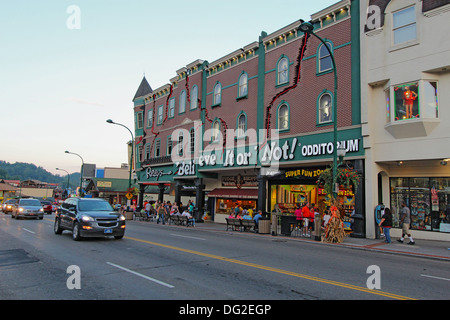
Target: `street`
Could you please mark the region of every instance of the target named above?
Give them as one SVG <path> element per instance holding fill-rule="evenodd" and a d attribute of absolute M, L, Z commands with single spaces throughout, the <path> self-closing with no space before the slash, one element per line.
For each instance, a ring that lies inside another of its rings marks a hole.
<path fill-rule="evenodd" d="M 0 217 L 0 300 L 18 299 L 47 300 L 217 300 L 234 300 L 238 303 L 260 300 L 399 300 L 407 299 L 450 300 L 450 271 L 448 261 L 443 261 L 362 251 L 313 243 L 297 242 L 280 238 L 246 233 L 209 231 L 198 227 L 190 228 L 158 224 L 150 222 L 127 221 L 126 236 L 122 240 L 95 238 L 74 242 L 68 230 L 57 236 L 53 231 L 54 215 L 45 215 L 43 220 L 16 220 L 1 212 Z M 380 287 L 369 288 L 371 283 Z"/>

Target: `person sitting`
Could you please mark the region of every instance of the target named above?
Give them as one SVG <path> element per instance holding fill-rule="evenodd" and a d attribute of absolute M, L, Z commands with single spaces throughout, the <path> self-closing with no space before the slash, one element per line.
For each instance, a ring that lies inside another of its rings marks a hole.
<path fill-rule="evenodd" d="M 188 221 L 187 225 L 188 224 L 191 223 L 193 227 L 194 225 L 195 227 L 195 220 L 191 214 L 186 210 L 181 214 L 181 215 L 186 217 L 187 219 L 187 223 Z"/>
<path fill-rule="evenodd" d="M 242 218 L 248 220 L 252 220 L 252 218 L 250 214 L 247 210 L 243 210 L 245 211 L 244 214 Z"/>

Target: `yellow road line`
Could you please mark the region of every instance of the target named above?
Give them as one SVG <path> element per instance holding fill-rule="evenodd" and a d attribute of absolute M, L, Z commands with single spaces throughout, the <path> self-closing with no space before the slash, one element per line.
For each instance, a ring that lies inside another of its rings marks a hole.
<path fill-rule="evenodd" d="M 210 254 L 205 253 L 188 249 L 186 249 L 145 240 L 126 236 L 125 238 L 131 240 L 174 250 L 219 260 L 250 267 L 273 272 L 287 275 L 295 277 L 332 285 L 350 289 L 368 293 L 382 296 L 390 298 L 402 300 L 417 300 L 412 298 L 381 291 L 372 290 L 367 288 L 344 283 L 325 279 L 311 276 L 294 272 L 284 270 L 261 265 L 243 261 Z"/>

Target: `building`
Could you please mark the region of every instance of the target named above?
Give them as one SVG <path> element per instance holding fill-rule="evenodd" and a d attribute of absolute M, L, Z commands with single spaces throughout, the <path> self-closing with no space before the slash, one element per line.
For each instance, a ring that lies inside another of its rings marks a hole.
<path fill-rule="evenodd" d="M 388 0 L 361 0 L 361 12 L 368 12 L 367 16 L 361 14 L 361 25 L 364 26 L 361 36 L 361 69 L 362 128 L 366 162 L 366 227 L 367 237 L 375 238 L 377 229 L 373 215 L 374 209 L 380 202 L 392 209 L 394 221 L 393 236 L 400 236 L 399 211 L 404 200 L 411 211 L 411 225 L 412 233 L 415 238 L 450 240 L 450 167 L 447 163 L 450 159 L 450 58 L 450 38 L 442 34 L 450 29 L 450 1 Z"/>
<path fill-rule="evenodd" d="M 216 61 L 196 60 L 179 69 L 167 85 L 154 89 L 143 79 L 133 99 L 135 116 L 136 170 L 142 201 L 147 188 L 154 186 L 158 188 L 158 199 L 164 199 L 164 192 L 170 191 L 178 204 L 185 195 L 194 198 L 201 217 L 205 204 L 216 222 L 223 222 L 226 215 L 235 205 L 259 209 L 266 213 L 274 211 L 291 212 L 296 204 L 308 201 L 325 207 L 329 198 L 316 183 L 318 175 L 332 163 L 334 150 L 334 113 L 337 112 L 337 146 L 346 150 L 344 165 L 355 169 L 363 176 L 365 159 L 362 141 L 360 95 L 360 36 L 359 1 L 343 0 L 310 16 L 314 32 L 325 41 L 326 45 L 314 36 L 307 37 L 299 28 L 301 21 L 296 21 L 270 34 L 263 31 L 255 41 L 227 54 Z M 364 183 L 356 195 L 348 188 L 339 191 L 349 214 L 354 210 L 362 222 L 354 234 L 364 237 Z M 333 73 L 332 55 L 336 62 L 338 74 Z M 340 89 L 335 89 L 335 78 Z M 336 96 L 337 107 L 333 104 Z"/>

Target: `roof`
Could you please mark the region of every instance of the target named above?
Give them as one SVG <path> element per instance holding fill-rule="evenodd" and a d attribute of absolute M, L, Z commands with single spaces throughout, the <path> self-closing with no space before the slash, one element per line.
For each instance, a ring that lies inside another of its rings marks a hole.
<path fill-rule="evenodd" d="M 15 191 L 19 189 L 15 187 L 6 183 L 0 183 L 0 191 Z"/>
<path fill-rule="evenodd" d="M 258 189 L 234 189 L 220 188 L 216 188 L 207 194 L 209 198 L 210 197 L 227 198 L 240 199 L 257 199 L 258 197 Z"/>
<path fill-rule="evenodd" d="M 134 101 L 138 98 L 146 95 L 153 92 L 152 88 L 151 87 L 145 77 L 146 76 L 144 76 L 133 99 L 132 101 Z"/>

